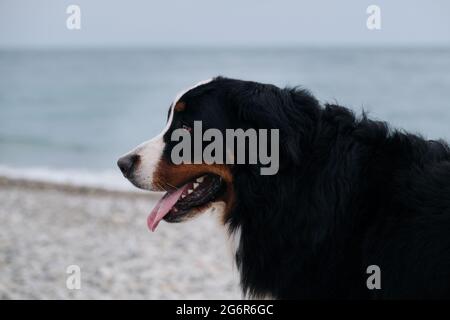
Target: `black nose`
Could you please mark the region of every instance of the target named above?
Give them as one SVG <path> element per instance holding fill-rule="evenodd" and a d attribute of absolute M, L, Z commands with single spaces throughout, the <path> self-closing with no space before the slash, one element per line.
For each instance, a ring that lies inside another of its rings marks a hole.
<path fill-rule="evenodd" d="M 129 155 L 127 155 L 120 158 L 119 159 L 117 163 L 121 171 L 125 177 L 129 177 L 133 170 L 137 164 L 140 158 L 139 155 L 133 154 Z"/>

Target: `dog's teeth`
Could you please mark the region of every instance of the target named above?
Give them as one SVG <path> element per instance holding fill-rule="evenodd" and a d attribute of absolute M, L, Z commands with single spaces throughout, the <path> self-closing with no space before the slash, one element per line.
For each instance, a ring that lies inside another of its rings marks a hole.
<path fill-rule="evenodd" d="M 203 176 L 198 178 L 195 180 L 199 183 L 202 183 L 204 181 L 204 177 Z"/>
<path fill-rule="evenodd" d="M 190 194 L 194 191 L 191 189 L 190 189 L 188 190 L 188 194 Z"/>
<path fill-rule="evenodd" d="M 185 198 L 187 196 L 184 194 L 182 194 L 181 198 Z"/>
<path fill-rule="evenodd" d="M 194 189 L 198 187 L 199 185 L 199 183 L 193 183 L 193 185 Z"/>

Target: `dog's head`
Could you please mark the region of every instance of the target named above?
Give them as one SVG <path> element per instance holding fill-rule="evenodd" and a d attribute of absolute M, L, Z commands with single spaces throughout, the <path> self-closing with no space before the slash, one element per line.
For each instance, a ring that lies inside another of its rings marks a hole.
<path fill-rule="evenodd" d="M 202 130 L 215 129 L 225 137 L 227 129 L 262 129 L 283 128 L 280 135 L 288 129 L 286 113 L 281 110 L 284 97 L 279 95 L 280 89 L 270 85 L 218 77 L 198 84 L 179 94 L 169 107 L 167 124 L 164 130 L 156 137 L 140 145 L 119 159 L 118 165 L 126 178 L 137 187 L 146 190 L 167 192 L 157 204 L 148 219 L 149 229 L 154 230 L 161 219 L 170 222 L 179 222 L 203 212 L 212 207 L 220 211 L 225 222 L 236 201 L 236 172 L 246 170 L 240 177 L 258 175 L 255 170 L 261 167 L 260 163 L 252 165 L 243 165 L 230 164 L 227 160 L 220 163 L 212 163 L 202 158 L 198 161 L 195 157 L 209 146 L 204 136 L 200 143 L 193 138 L 195 123 L 201 122 Z M 188 163 L 174 163 L 173 152 L 179 142 L 172 141 L 175 130 L 192 137 L 190 148 L 193 160 Z M 223 150 L 214 150 L 225 157 L 235 157 L 236 149 L 230 150 L 223 140 Z M 280 139 L 281 150 L 287 151 L 292 146 L 292 142 Z M 209 137 L 210 142 L 216 138 Z"/>
<path fill-rule="evenodd" d="M 167 192 L 157 204 L 148 219 L 149 228 L 154 230 L 161 219 L 170 222 L 178 222 L 203 212 L 212 207 L 219 208 L 224 211 L 229 211 L 232 205 L 233 193 L 233 179 L 230 166 L 223 164 L 189 163 L 175 164 L 171 155 L 176 142 L 171 141 L 172 133 L 177 129 L 186 130 L 191 136 L 195 121 L 201 121 L 203 128 L 226 128 L 226 114 L 219 100 L 219 93 L 213 84 L 215 80 L 211 79 L 200 83 L 178 95 L 169 107 L 167 124 L 165 128 L 159 135 L 148 141 L 143 143 L 119 159 L 117 164 L 126 178 L 138 188 L 155 191 L 163 191 Z"/>

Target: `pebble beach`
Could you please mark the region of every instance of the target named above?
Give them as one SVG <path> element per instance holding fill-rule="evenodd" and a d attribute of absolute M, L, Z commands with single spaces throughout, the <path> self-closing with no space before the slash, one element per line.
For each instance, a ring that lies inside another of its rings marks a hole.
<path fill-rule="evenodd" d="M 161 223 L 154 234 L 147 229 L 146 218 L 160 194 L 123 192 L 0 178 L 0 299 L 241 299 L 238 283 L 238 275 L 232 260 L 227 235 L 217 216 L 212 213 L 207 213 L 191 221 L 178 224 Z M 71 290 L 66 287 L 67 269 L 71 265 L 80 266 L 81 286 L 79 290 Z"/>

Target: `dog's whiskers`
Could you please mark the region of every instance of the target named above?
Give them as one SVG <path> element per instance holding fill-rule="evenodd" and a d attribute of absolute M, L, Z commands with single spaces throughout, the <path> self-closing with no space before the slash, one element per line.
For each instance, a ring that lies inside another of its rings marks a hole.
<path fill-rule="evenodd" d="M 164 185 L 159 182 L 156 182 L 157 187 L 160 189 L 161 189 L 166 192 L 169 191 L 163 186 Z"/>
<path fill-rule="evenodd" d="M 175 189 L 176 189 L 178 188 L 173 185 L 167 182 L 166 183 L 167 185 Z"/>

